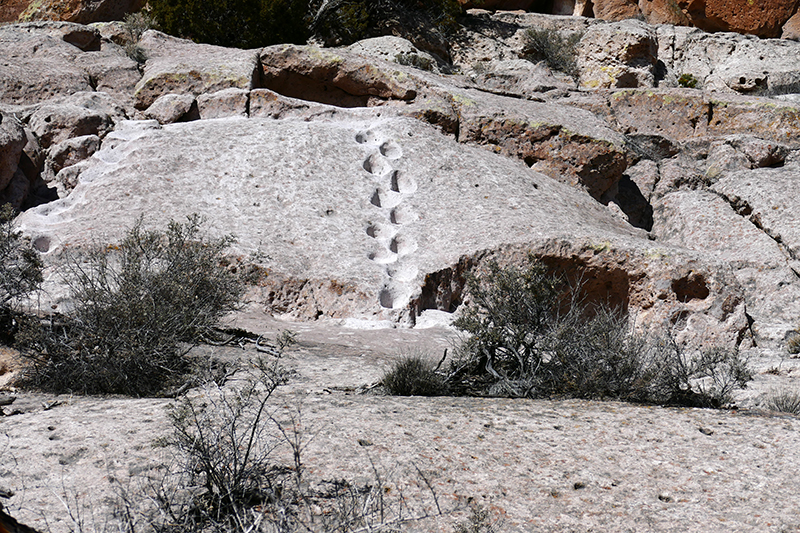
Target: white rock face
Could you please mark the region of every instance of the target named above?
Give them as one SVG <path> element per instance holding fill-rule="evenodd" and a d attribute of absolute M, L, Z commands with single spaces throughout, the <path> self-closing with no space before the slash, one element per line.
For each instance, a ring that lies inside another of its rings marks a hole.
<path fill-rule="evenodd" d="M 70 196 L 25 212 L 18 223 L 52 265 L 63 248 L 117 240 L 140 216 L 156 227 L 196 212 L 206 218 L 211 235 L 236 234 L 236 251 L 246 261 L 256 261 L 269 273 L 261 297 L 269 310 L 308 319 L 322 316 L 410 322 L 425 309 L 452 311 L 462 302 L 463 274 L 489 260 L 522 262 L 530 249 L 544 258 L 555 271 L 569 275 L 581 270 L 587 277 L 587 295 L 627 308 L 642 310 L 643 321 L 660 321 L 678 315 L 684 335 L 732 344 L 746 325 L 738 286 L 726 272 L 683 250 L 654 249 L 643 232 L 622 222 L 586 194 L 532 170 L 523 163 L 454 141 L 434 128 L 408 117 L 394 117 L 384 109 L 361 109 L 314 119 L 216 119 L 160 126 L 156 121 L 126 122 L 105 138 L 102 149 L 87 161 Z M 689 294 L 678 288 L 686 276 L 701 276 L 702 291 Z M 715 315 L 723 300 L 730 303 L 726 314 Z"/>

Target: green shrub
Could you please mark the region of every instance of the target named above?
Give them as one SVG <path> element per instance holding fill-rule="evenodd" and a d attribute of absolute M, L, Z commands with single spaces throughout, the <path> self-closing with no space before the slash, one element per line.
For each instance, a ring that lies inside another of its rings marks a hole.
<path fill-rule="evenodd" d="M 551 70 L 560 71 L 575 79 L 580 75 L 577 63 L 577 48 L 583 36 L 583 33 L 572 33 L 565 37 L 557 31 L 550 29 L 532 29 L 525 30 L 523 37 L 523 57 L 532 61 L 544 61 Z"/>
<path fill-rule="evenodd" d="M 98 247 L 68 260 L 65 277 L 76 307 L 60 321 L 41 325 L 19 342 L 21 348 L 35 362 L 24 379 L 26 385 L 49 391 L 88 394 L 117 393 L 137 396 L 154 394 L 180 381 L 191 368 L 191 362 L 184 356 L 192 346 L 198 343 L 204 330 L 216 324 L 223 315 L 236 307 L 244 289 L 243 282 L 222 265 L 223 253 L 234 240 L 230 237 L 207 239 L 200 234 L 201 218 L 192 215 L 185 224 L 171 222 L 165 232 L 146 230 L 139 220 L 118 246 Z"/>
<path fill-rule="evenodd" d="M 579 295 L 580 287 L 569 287 L 548 273 L 542 265 L 530 258 L 526 268 L 501 268 L 496 264 L 488 264 L 488 274 L 481 279 L 473 276 L 467 280 L 471 300 L 461 317 L 453 322 L 456 327 L 470 334 L 451 363 L 446 385 L 457 394 L 469 394 L 520 397 L 549 397 L 554 395 L 583 398 L 607 398 L 662 404 L 720 407 L 731 401 L 733 390 L 744 386 L 753 377 L 745 361 L 736 350 L 716 348 L 698 352 L 687 350 L 669 335 L 656 336 L 637 332 L 624 313 L 602 306 L 591 306 L 583 303 Z"/>
<path fill-rule="evenodd" d="M 445 395 L 447 391 L 444 376 L 438 374 L 433 364 L 421 355 L 412 355 L 402 357 L 392 365 L 391 369 L 385 373 L 381 381 L 389 394 L 400 396 L 434 396 Z"/>
<path fill-rule="evenodd" d="M 681 87 L 690 88 L 696 88 L 699 82 L 693 75 L 687 73 L 683 73 L 678 79 L 678 83 Z"/>
<path fill-rule="evenodd" d="M 282 43 L 304 44 L 309 37 L 308 20 L 309 0 L 150 0 L 151 13 L 165 32 L 198 41 L 228 47 L 255 48 Z"/>

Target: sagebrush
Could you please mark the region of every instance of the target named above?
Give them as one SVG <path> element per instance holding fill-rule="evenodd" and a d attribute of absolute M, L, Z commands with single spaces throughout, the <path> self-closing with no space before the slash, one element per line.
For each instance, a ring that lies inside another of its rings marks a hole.
<path fill-rule="evenodd" d="M 33 363 L 23 378 L 25 385 L 57 393 L 66 392 L 85 394 L 117 393 L 138 396 L 157 394 L 166 387 L 179 383 L 191 369 L 192 361 L 185 356 L 191 347 L 201 341 L 204 331 L 217 324 L 223 315 L 237 307 L 245 288 L 241 279 L 223 266 L 224 254 L 233 241 L 233 237 L 207 238 L 201 232 L 201 218 L 192 215 L 185 223 L 171 222 L 165 231 L 149 230 L 139 221 L 118 245 L 94 247 L 86 252 L 72 255 L 66 263 L 64 274 L 75 307 L 65 315 L 43 322 L 32 320 L 16 341 Z"/>
<path fill-rule="evenodd" d="M 407 371 L 402 360 L 389 375 L 425 376 L 425 381 L 442 380 L 439 389 L 457 395 L 524 397 L 570 397 L 592 399 L 611 399 L 667 405 L 721 407 L 732 401 L 734 391 L 745 386 L 753 378 L 747 362 L 736 349 L 713 348 L 693 351 L 679 343 L 667 332 L 658 334 L 638 331 L 629 316 L 621 310 L 584 302 L 579 286 L 571 286 L 549 273 L 544 266 L 531 257 L 527 265 L 520 268 L 489 263 L 483 277 L 469 276 L 467 284 L 470 301 L 453 325 L 468 334 L 445 371 L 433 372 L 422 364 Z"/>
<path fill-rule="evenodd" d="M 553 29 L 540 29 L 532 28 L 525 31 L 523 38 L 523 49 L 522 54 L 524 58 L 534 61 L 544 61 L 550 69 L 565 73 L 574 79 L 578 78 L 579 72 L 577 60 L 578 55 L 577 49 L 584 33 L 571 33 L 566 36 Z"/>

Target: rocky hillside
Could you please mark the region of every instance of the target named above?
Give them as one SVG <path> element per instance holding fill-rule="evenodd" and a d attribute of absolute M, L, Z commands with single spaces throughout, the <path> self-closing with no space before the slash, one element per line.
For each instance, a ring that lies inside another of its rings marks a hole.
<path fill-rule="evenodd" d="M 155 226 L 199 212 L 212 235 L 236 234 L 235 262 L 257 265 L 265 275 L 235 325 L 273 337 L 290 324 L 300 342 L 281 361 L 294 373 L 291 383 L 275 395 L 280 418 L 302 403 L 308 479 L 321 484 L 342 478 L 368 484 L 371 469 L 389 472 L 392 490 L 433 511 L 414 472 L 425 473 L 443 508 L 459 511 L 419 530 L 450 532 L 471 503 L 481 503 L 511 531 L 796 531 L 798 422 L 794 417 L 756 416 L 749 410 L 670 409 L 597 402 L 458 398 L 390 398 L 353 394 L 374 384 L 397 354 L 416 350 L 436 357 L 455 340 L 448 323 L 465 302 L 465 273 L 478 271 L 491 260 L 518 264 L 531 253 L 560 275 L 582 282 L 587 298 L 629 310 L 641 324 L 666 325 L 686 342 L 740 347 L 753 357 L 756 381 L 737 398 L 741 407 L 759 406 L 763 392 L 797 377 L 798 360 L 787 358 L 786 343 L 800 323 L 800 43 L 630 20 L 608 23 L 595 18 L 471 10 L 444 61 L 395 36 L 372 39 L 344 48 L 286 45 L 244 51 L 193 43 L 150 30 L 139 39 L 120 23 L 35 22 L 0 26 L 0 195 L 22 211 L 17 221 L 47 265 L 47 284 L 39 308 L 62 310 L 70 304 L 56 273 L 66 251 L 97 242 L 112 244 L 140 217 Z M 0 460 L 0 488 L 17 491 L 8 508 L 20 521 L 56 533 L 114 525 L 113 506 L 119 493 L 140 494 L 171 461 L 162 441 L 170 430 L 165 399 L 84 398 L 22 393 L 13 405 L 2 397 Z M 531 60 L 532 29 L 561 31 L 543 60 Z M 252 348 L 202 348 L 212 355 L 237 359 L 257 355 Z M 1 351 L 0 369 L 14 368 L 13 356 Z M 553 57 L 576 41 L 575 56 Z"/>
<path fill-rule="evenodd" d="M 629 20 L 607 24 L 594 19 L 531 14 L 472 12 L 451 46 L 452 65 L 442 63 L 398 37 L 382 37 L 335 50 L 289 44 L 245 51 L 192 43 L 150 30 L 125 54 L 127 34 L 119 22 L 86 26 L 62 22 L 30 23 L 0 27 L 0 42 L 7 53 L 0 67 L 2 198 L 25 210 L 18 221 L 52 267 L 65 248 L 96 240 L 114 240 L 141 215 L 153 225 L 196 212 L 206 217 L 213 233 L 237 235 L 241 262 L 255 262 L 268 273 L 259 297 L 265 311 L 304 319 L 353 317 L 412 324 L 426 308 L 455 312 L 463 300 L 464 274 L 488 260 L 519 261 L 530 251 L 557 272 L 584 280 L 588 297 L 633 311 L 643 323 L 668 323 L 686 341 L 732 345 L 781 345 L 798 324 L 800 283 L 797 180 L 800 142 L 800 71 L 795 62 L 800 44 Z M 525 58 L 532 28 L 549 28 L 580 35 L 573 78 Z M 56 286 L 49 287 L 54 306 L 62 302 Z"/>

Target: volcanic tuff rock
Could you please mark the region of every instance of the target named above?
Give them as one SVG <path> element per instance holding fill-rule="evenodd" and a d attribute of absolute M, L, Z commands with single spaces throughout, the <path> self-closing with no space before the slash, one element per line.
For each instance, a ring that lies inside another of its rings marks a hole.
<path fill-rule="evenodd" d="M 793 327 L 796 259 L 789 218 L 761 213 L 780 187 L 791 188 L 800 140 L 791 63 L 769 54 L 800 45 L 724 34 L 710 36 L 692 28 L 652 27 L 635 20 L 609 24 L 583 18 L 505 13 L 472 17 L 452 51 L 460 65 L 431 64 L 432 72 L 397 63 L 396 54 L 425 55 L 396 36 L 374 39 L 340 50 L 284 44 L 250 52 L 196 44 L 150 30 L 139 43 L 148 57 L 141 74 L 135 66 L 113 94 L 53 79 L 54 97 L 38 96 L 34 84 L 17 69 L 2 96 L 8 115 L 24 128 L 25 148 L 3 157 L 13 179 L 6 192 L 18 205 L 43 203 L 56 192 L 62 199 L 25 212 L 19 219 L 52 266 L 65 245 L 115 239 L 142 213 L 155 225 L 196 211 L 206 216 L 214 234 L 237 233 L 242 262 L 254 252 L 268 274 L 260 299 L 266 310 L 304 318 L 356 316 L 412 323 L 424 309 L 456 311 L 464 300 L 465 275 L 492 259 L 521 264 L 529 251 L 566 276 L 585 276 L 587 297 L 633 310 L 644 323 L 668 323 L 686 340 L 735 344 L 779 341 Z M 0 32 L 15 48 L 14 65 L 70 59 L 70 65 L 115 63 L 125 56 L 109 32 L 91 44 L 98 31 L 61 23 L 5 27 Z M 578 90 L 570 78 L 519 58 L 524 30 L 535 25 L 587 32 L 579 49 L 582 81 L 607 67 L 616 69 L 615 83 L 640 85 L 636 89 Z M 760 201 L 742 187 L 757 172 L 781 176 Z M 767 71 L 756 91 L 730 78 L 748 71 L 750 59 Z M 683 68 L 695 68 L 702 90 L 676 87 Z M 607 38 L 620 44 L 615 55 L 590 44 Z M 735 242 L 751 242 L 752 253 L 736 249 Z M 90 50 L 63 41 L 63 35 L 86 35 L 72 40 Z M 81 67 L 74 71 L 93 83 L 98 81 Z M 708 52 L 702 63 L 687 50 Z M 460 68 L 462 75 L 440 74 Z"/>

